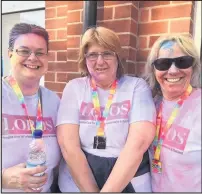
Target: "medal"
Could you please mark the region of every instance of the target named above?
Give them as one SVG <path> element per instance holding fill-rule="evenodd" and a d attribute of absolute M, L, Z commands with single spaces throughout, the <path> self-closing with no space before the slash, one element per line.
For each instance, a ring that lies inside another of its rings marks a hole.
<path fill-rule="evenodd" d="M 112 103 L 113 97 L 116 91 L 117 84 L 117 80 L 114 81 L 110 89 L 110 93 L 105 108 L 103 112 L 103 114 L 101 114 L 101 110 L 98 96 L 97 87 L 94 79 L 91 79 L 90 82 L 92 90 L 92 98 L 93 104 L 96 114 L 98 114 L 98 120 L 96 120 L 97 134 L 94 138 L 94 142 L 93 147 L 95 149 L 105 149 L 106 147 L 106 138 L 104 134 L 105 122 L 106 119 L 109 113 L 110 108 Z"/>
<path fill-rule="evenodd" d="M 93 148 L 96 149 L 105 149 L 106 147 L 106 137 L 102 136 L 96 136 L 94 137 L 94 141 Z"/>

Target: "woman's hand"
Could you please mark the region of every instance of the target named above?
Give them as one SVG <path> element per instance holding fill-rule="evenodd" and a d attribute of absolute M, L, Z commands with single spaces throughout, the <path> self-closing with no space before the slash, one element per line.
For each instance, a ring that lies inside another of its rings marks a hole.
<path fill-rule="evenodd" d="M 2 176 L 2 188 L 9 189 L 20 189 L 26 192 L 41 192 L 42 190 L 41 186 L 42 187 L 46 182 L 47 180 L 47 176 L 46 172 L 43 176 L 34 176 L 35 174 L 44 172 L 47 168 L 48 167 L 43 166 L 39 166 L 32 168 L 26 168 L 26 164 L 24 163 L 22 163 L 6 169 L 5 169 Z"/>

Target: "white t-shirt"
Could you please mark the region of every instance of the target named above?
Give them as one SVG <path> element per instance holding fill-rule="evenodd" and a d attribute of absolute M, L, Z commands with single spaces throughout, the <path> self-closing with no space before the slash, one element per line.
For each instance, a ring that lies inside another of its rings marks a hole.
<path fill-rule="evenodd" d="M 106 142 L 106 149 L 93 149 L 93 142 L 97 132 L 96 123 L 96 117 L 93 106 L 90 82 L 89 77 L 78 78 L 70 81 L 64 89 L 58 113 L 57 125 L 66 124 L 76 124 L 80 125 L 79 132 L 82 149 L 91 154 L 106 157 L 118 157 L 126 142 L 129 126 L 132 123 L 139 121 L 149 121 L 155 123 L 156 117 L 156 112 L 150 89 L 144 80 L 141 78 L 127 76 L 123 76 L 118 82 L 117 90 L 114 96 L 112 104 L 110 108 L 109 114 L 106 120 L 105 130 Z M 133 186 L 137 183 L 138 185 L 142 185 L 140 190 L 151 191 L 150 186 L 151 186 L 150 179 L 150 172 L 135 178 L 132 181 Z M 62 159 L 60 168 L 59 183 L 60 189 L 64 192 L 71 191 L 66 184 L 66 176 L 65 172 L 67 168 L 66 162 Z M 109 90 L 104 90 L 98 87 L 98 92 L 101 109 L 103 111 L 109 96 Z M 136 184 L 135 190 L 138 191 Z"/>
<path fill-rule="evenodd" d="M 171 127 L 166 134 L 166 136 L 162 146 L 160 157 L 162 164 L 162 174 L 152 173 L 152 188 L 153 192 L 201 192 L 201 89 L 197 89 L 186 99 L 180 109 L 179 114 Z M 171 113 L 176 102 L 164 100 L 163 103 L 163 127 L 170 116 Z M 153 156 L 153 151 L 151 146 L 149 150 L 150 156 L 150 160 Z M 156 100 L 156 106 L 158 110 L 161 99 Z"/>
<path fill-rule="evenodd" d="M 28 153 L 28 146 L 32 139 L 31 131 L 29 125 L 28 119 L 24 111 L 21 106 L 20 102 L 10 85 L 2 78 L 2 168 L 8 168 L 27 161 Z M 41 86 L 42 100 L 43 122 L 44 131 L 43 132 L 43 136 L 46 146 L 46 155 L 47 159 L 46 162 L 48 177 L 47 183 L 43 187 L 42 192 L 46 192 L 50 191 L 50 188 L 53 181 L 53 169 L 58 165 L 61 158 L 61 152 L 57 141 L 56 134 L 56 118 L 60 100 L 58 96 L 53 92 Z M 36 114 L 38 102 L 38 94 L 30 96 L 25 96 L 25 100 L 28 110 L 31 121 L 36 122 Z M 16 189 L 3 189 L 2 192 L 23 192 L 22 190 Z"/>

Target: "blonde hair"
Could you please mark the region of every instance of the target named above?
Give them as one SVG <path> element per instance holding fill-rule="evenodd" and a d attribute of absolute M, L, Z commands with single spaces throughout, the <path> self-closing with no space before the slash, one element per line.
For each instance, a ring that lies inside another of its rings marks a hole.
<path fill-rule="evenodd" d="M 89 74 L 86 64 L 85 56 L 84 56 L 88 49 L 88 48 L 94 44 L 97 44 L 107 49 L 116 53 L 117 59 L 118 60 L 117 77 L 118 79 L 123 76 L 124 73 L 124 69 L 120 58 L 121 54 L 121 46 L 119 38 L 114 31 L 111 30 L 107 28 L 98 26 L 100 27 L 92 27 L 90 28 L 83 34 L 80 47 L 79 53 L 79 57 L 78 61 L 79 65 L 79 69 L 82 75 L 84 76 L 88 76 Z"/>
<path fill-rule="evenodd" d="M 161 95 L 162 95 L 162 93 L 159 85 L 155 77 L 153 62 L 158 58 L 158 54 L 162 44 L 168 41 L 173 41 L 177 43 L 177 44 L 186 55 L 191 56 L 194 58 L 194 62 L 193 67 L 192 65 L 193 70 L 190 83 L 192 87 L 199 88 L 201 87 L 201 64 L 197 50 L 194 44 L 193 38 L 189 35 L 169 34 L 171 35 L 162 36 L 156 40 L 156 41 L 152 47 L 147 59 L 147 62 L 145 68 L 145 72 L 144 77 L 150 86 L 152 90 L 154 97 L 156 94 Z"/>

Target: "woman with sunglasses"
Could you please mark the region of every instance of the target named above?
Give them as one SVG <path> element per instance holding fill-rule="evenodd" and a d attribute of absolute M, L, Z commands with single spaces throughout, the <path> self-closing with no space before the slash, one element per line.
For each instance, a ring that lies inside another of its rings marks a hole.
<path fill-rule="evenodd" d="M 64 158 L 61 163 L 59 171 L 59 187 L 62 192 L 71 192 L 71 190 L 66 184 L 68 177 L 67 173 L 69 169 L 80 192 L 141 192 L 139 191 L 151 192 L 151 186 L 149 162 L 149 158 L 147 150 L 153 139 L 155 134 L 155 121 L 156 113 L 150 89 L 143 79 L 124 75 L 121 60 L 121 47 L 119 38 L 112 30 L 102 27 L 94 27 L 87 30 L 82 37 L 82 39 L 79 56 L 79 63 L 81 70 L 85 76 L 70 81 L 66 86 L 63 93 L 57 119 L 58 131 L 57 129 L 58 139 Z"/>
<path fill-rule="evenodd" d="M 171 35 L 164 37 L 160 37 L 154 44 L 148 57 L 148 61 L 146 65 L 146 73 L 148 82 L 153 91 L 157 112 L 157 126 L 155 138 L 150 148 L 150 159 L 152 178 L 152 186 L 153 192 L 201 192 L 201 66 L 198 53 L 197 52 L 192 38 L 188 36 L 176 35 Z"/>
<path fill-rule="evenodd" d="M 61 154 L 59 146 L 57 142 L 55 125 L 56 121 L 57 112 L 59 104 L 59 97 L 53 92 L 44 87 L 39 85 L 41 77 L 45 74 L 48 68 L 48 51 L 49 39 L 47 31 L 43 28 L 34 24 L 18 23 L 12 28 L 9 35 L 9 45 L 8 54 L 11 65 L 11 74 L 2 78 L 2 161 L 2 192 L 51 192 L 51 187 L 54 177 L 53 172 L 54 168 L 58 165 L 61 158 Z M 28 157 L 29 144 L 32 142 L 32 133 L 36 130 L 42 130 L 43 134 L 43 139 L 46 145 L 46 161 L 45 166 L 34 166 L 31 168 L 26 168 L 26 164 Z M 45 172 L 44 176 L 35 176 L 36 174 Z"/>

